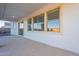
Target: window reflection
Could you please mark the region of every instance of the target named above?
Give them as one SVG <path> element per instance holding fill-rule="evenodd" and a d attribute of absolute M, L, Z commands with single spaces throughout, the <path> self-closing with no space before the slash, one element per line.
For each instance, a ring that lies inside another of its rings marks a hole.
<path fill-rule="evenodd" d="M 41 15 L 34 17 L 34 31 L 44 31 L 44 14 L 41 14 Z"/>
<path fill-rule="evenodd" d="M 48 15 L 48 23 L 47 30 L 50 31 L 55 32 L 59 32 L 60 31 L 60 27 L 59 14 L 59 8 L 49 11 L 47 17 Z"/>
<path fill-rule="evenodd" d="M 24 23 L 20 23 L 20 29 L 23 29 L 24 27 Z"/>

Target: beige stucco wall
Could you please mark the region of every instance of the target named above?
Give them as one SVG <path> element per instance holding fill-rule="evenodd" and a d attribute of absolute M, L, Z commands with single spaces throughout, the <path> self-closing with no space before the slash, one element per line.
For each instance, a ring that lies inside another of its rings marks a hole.
<path fill-rule="evenodd" d="M 79 17 L 79 4 L 50 4 L 34 12 L 30 15 L 24 18 L 25 27 L 24 28 L 24 37 L 30 38 L 30 39 L 41 42 L 45 44 L 49 44 L 48 45 L 57 47 L 71 51 L 78 53 L 79 53 L 79 45 L 78 47 L 79 43 L 79 19 L 78 21 Z M 62 30 L 58 33 L 49 32 L 43 31 L 45 32 L 35 31 L 27 31 L 27 19 L 31 17 L 33 17 L 42 13 L 46 13 L 47 11 L 58 7 L 59 5 L 60 7 L 60 30 Z"/>

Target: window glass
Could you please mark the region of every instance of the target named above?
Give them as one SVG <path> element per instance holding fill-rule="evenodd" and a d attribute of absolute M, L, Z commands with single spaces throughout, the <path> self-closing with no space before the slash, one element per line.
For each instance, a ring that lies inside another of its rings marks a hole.
<path fill-rule="evenodd" d="M 39 15 L 33 18 L 34 20 L 34 31 L 44 31 L 44 14 L 40 14 L 42 15 Z"/>
<path fill-rule="evenodd" d="M 57 9 L 52 10 L 47 13 L 48 18 L 48 22 L 47 29 L 49 31 L 55 32 L 59 32 L 60 30 L 60 26 L 59 13 L 59 8 L 55 8 Z"/>
<path fill-rule="evenodd" d="M 24 27 L 24 23 L 20 23 L 20 29 L 23 29 Z"/>

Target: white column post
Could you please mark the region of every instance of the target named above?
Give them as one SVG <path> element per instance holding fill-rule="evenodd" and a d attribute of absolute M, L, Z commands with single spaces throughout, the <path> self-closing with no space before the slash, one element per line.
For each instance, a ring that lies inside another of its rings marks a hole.
<path fill-rule="evenodd" d="M 44 31 L 47 32 L 47 12 L 45 12 L 44 15 Z"/>
<path fill-rule="evenodd" d="M 24 35 L 25 37 L 27 30 L 28 32 L 28 25 L 27 20 L 28 19 L 24 20 Z"/>
<path fill-rule="evenodd" d="M 34 27 L 33 18 L 32 16 L 32 31 L 34 31 Z"/>

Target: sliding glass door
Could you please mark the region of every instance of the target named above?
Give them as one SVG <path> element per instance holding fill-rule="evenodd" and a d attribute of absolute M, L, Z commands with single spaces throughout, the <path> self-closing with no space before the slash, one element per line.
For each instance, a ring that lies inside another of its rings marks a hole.
<path fill-rule="evenodd" d="M 18 23 L 18 33 L 19 35 L 23 35 L 24 27 L 23 25 L 25 24 L 22 22 L 20 23 Z"/>

